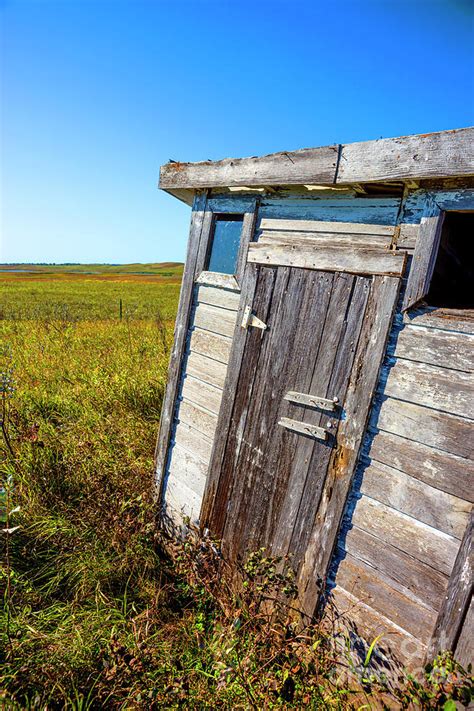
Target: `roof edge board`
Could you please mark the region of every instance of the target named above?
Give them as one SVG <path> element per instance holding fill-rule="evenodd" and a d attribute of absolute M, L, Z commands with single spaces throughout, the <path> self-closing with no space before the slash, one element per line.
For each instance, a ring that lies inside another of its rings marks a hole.
<path fill-rule="evenodd" d="M 341 145 L 336 145 L 282 152 L 256 157 L 187 163 L 171 162 L 161 167 L 159 187 L 185 201 L 189 201 L 188 192 L 200 189 L 224 187 L 255 187 L 314 184 L 330 186 L 336 186 L 375 182 L 458 177 L 474 175 L 474 126 L 440 132 L 374 140 Z"/>

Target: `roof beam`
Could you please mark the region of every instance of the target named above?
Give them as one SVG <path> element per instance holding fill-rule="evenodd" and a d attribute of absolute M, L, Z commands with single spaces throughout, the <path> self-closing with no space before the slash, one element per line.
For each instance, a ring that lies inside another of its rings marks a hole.
<path fill-rule="evenodd" d="M 161 167 L 159 187 L 183 199 L 187 191 L 208 188 L 283 186 L 313 184 L 328 185 L 454 177 L 474 175 L 474 127 L 442 132 L 307 149 L 289 152 L 283 152 L 257 157 L 188 163 L 171 162 Z"/>

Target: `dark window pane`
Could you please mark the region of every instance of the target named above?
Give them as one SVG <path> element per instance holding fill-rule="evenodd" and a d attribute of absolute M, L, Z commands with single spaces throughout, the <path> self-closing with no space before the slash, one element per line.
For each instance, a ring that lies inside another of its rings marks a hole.
<path fill-rule="evenodd" d="M 425 300 L 431 306 L 459 309 L 474 309 L 474 213 L 448 212 L 445 215 L 437 257 L 429 291 Z"/>
<path fill-rule="evenodd" d="M 243 221 L 243 216 L 226 215 L 215 217 L 213 235 L 208 264 L 207 271 L 231 274 L 235 275 Z"/>

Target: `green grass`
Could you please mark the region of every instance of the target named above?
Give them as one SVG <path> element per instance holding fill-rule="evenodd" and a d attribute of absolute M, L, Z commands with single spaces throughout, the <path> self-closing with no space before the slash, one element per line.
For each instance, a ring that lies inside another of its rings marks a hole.
<path fill-rule="evenodd" d="M 23 273 L 24 276 L 29 273 L 34 274 L 47 274 L 60 276 L 65 274 L 102 275 L 111 275 L 115 274 L 120 275 L 132 274 L 141 275 L 153 275 L 165 277 L 181 276 L 183 264 L 175 262 L 167 262 L 163 263 L 145 263 L 123 264 L 15 264 L 11 263 L 7 264 L 0 264 L 0 272 Z"/>
<path fill-rule="evenodd" d="M 122 301 L 122 318 L 141 318 L 152 319 L 159 307 L 162 317 L 169 320 L 174 318 L 179 291 L 183 265 L 172 265 L 165 268 L 156 269 L 156 274 L 144 275 L 129 274 L 126 270 L 122 273 L 82 274 L 61 273 L 53 274 L 32 272 L 31 274 L 15 273 L 0 274 L 0 319 L 42 321 L 50 319 L 72 322 L 79 320 L 118 319 L 120 314 L 120 301 Z"/>
<path fill-rule="evenodd" d="M 235 597 L 220 569 L 204 554 L 200 542 L 166 553 L 156 531 L 152 498 L 154 446 L 158 429 L 179 288 L 178 277 L 158 277 L 42 275 L 38 278 L 9 274 L 0 279 L 0 374 L 13 369 L 13 389 L 5 399 L 7 439 L 0 437 L 0 470 L 2 475 L 4 511 L 20 508 L 8 518 L 13 533 L 1 536 L 3 608 L 0 617 L 0 707 L 8 709 L 307 708 L 358 708 L 380 696 L 380 685 L 365 689 L 340 677 L 346 657 L 334 658 L 330 634 L 318 628 L 306 630 L 304 639 L 263 613 L 254 565 L 245 596 Z M 462 694 L 449 676 L 449 694 L 443 685 L 420 690 L 411 682 L 397 694 L 401 705 L 407 706 L 412 697 L 423 700 L 421 708 L 442 708 L 449 695 Z M 123 319 L 118 318 L 117 298 L 123 298 Z"/>

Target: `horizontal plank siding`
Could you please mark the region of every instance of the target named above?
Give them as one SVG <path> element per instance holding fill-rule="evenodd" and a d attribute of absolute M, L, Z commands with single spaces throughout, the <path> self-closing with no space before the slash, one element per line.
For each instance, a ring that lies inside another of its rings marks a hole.
<path fill-rule="evenodd" d="M 441 491 L 390 466 L 373 461 L 364 469 L 361 492 L 374 499 L 456 538 L 461 539 L 468 521 L 471 504 L 458 497 Z"/>
<path fill-rule="evenodd" d="M 228 337 L 220 335 L 198 328 L 194 328 L 191 333 L 190 338 L 190 350 L 195 353 L 206 356 L 225 364 L 228 363 L 232 341 Z"/>
<path fill-rule="evenodd" d="M 474 334 L 474 310 L 458 310 L 443 308 L 427 307 L 417 309 L 415 308 L 403 314 L 397 314 L 395 322 L 399 325 L 413 325 L 420 326 L 458 333 Z"/>
<path fill-rule="evenodd" d="M 391 243 L 391 237 L 387 237 L 378 235 L 367 235 L 359 233 L 352 234 L 348 233 L 314 232 L 316 233 L 306 232 L 262 231 L 259 236 L 258 241 L 261 244 L 275 245 L 282 244 L 286 244 L 291 246 L 296 245 L 300 248 L 309 247 L 315 247 L 319 248 L 333 246 L 346 249 L 388 249 Z"/>
<path fill-rule="evenodd" d="M 398 586 L 400 590 L 388 583 L 384 574 L 361 561 L 348 554 L 340 564 L 338 572 L 338 584 L 359 600 L 385 616 L 425 644 L 429 641 L 432 630 L 436 621 L 436 614 L 434 610 L 402 592 L 403 586 Z"/>
<path fill-rule="evenodd" d="M 473 421 L 467 419 L 416 404 L 390 398 L 383 399 L 382 407 L 373 411 L 371 425 L 377 430 L 382 430 L 459 456 L 472 459 L 474 455 L 474 444 L 472 436 Z"/>
<path fill-rule="evenodd" d="M 396 468 L 428 485 L 472 503 L 474 502 L 474 489 L 472 479 L 473 464 L 470 460 L 392 433 L 381 431 L 371 436 L 366 452 L 371 459 Z"/>
<path fill-rule="evenodd" d="M 249 244 L 248 261 L 268 266 L 284 266 L 359 274 L 372 274 L 398 276 L 402 274 L 405 262 L 405 254 L 401 252 L 392 252 L 381 250 L 361 248 L 349 251 L 344 247 L 325 247 L 313 246 L 309 247 L 283 242 L 276 244 L 257 243 Z"/>
<path fill-rule="evenodd" d="M 184 449 L 193 454 L 206 464 L 208 464 L 210 460 L 212 441 L 197 430 L 182 421 L 176 424 L 174 434 L 174 442 Z"/>
<path fill-rule="evenodd" d="M 474 419 L 474 375 L 469 373 L 402 359 L 398 358 L 392 365 L 385 366 L 383 373 L 387 378 L 385 383 L 380 386 L 384 395 L 467 418 Z"/>
<path fill-rule="evenodd" d="M 195 311 L 193 325 L 196 327 L 232 338 L 236 322 L 236 312 L 205 304 L 198 304 Z"/>
<path fill-rule="evenodd" d="M 183 517 L 189 517 L 193 524 L 197 524 L 198 520 L 202 497 L 187 486 L 177 477 L 168 478 L 166 489 L 166 514 L 168 519 L 172 519 L 175 526 L 183 523 Z"/>
<path fill-rule="evenodd" d="M 382 573 L 396 584 L 403 586 L 416 598 L 434 610 L 438 610 L 447 586 L 448 576 L 405 552 L 388 542 L 381 545 L 380 540 L 370 533 L 354 525 L 345 541 L 345 547 L 340 548 L 339 555 L 344 557 L 347 550 L 354 558 L 361 560 Z"/>
<path fill-rule="evenodd" d="M 222 395 L 222 389 L 216 387 L 208 384 L 188 374 L 184 377 L 181 393 L 182 397 L 189 402 L 191 402 L 217 415 L 219 411 Z"/>
<path fill-rule="evenodd" d="M 412 325 L 406 325 L 394 333 L 389 353 L 396 357 L 438 366 L 448 369 L 474 373 L 474 335 L 461 333 L 455 333 L 427 327 Z"/>
<path fill-rule="evenodd" d="M 372 607 L 342 588 L 342 586 L 336 585 L 331 592 L 331 597 L 338 614 L 336 621 L 336 627 L 340 627 L 343 634 L 347 635 L 347 629 L 353 627 L 359 636 L 366 640 L 366 646 L 358 663 L 363 663 L 370 644 L 377 639 L 374 651 L 375 661 L 379 655 L 383 655 L 382 668 L 385 671 L 390 668 L 390 660 L 396 659 L 409 670 L 419 668 L 423 663 L 426 652 L 426 646 L 416 637 L 410 634 L 404 629 L 397 625 L 387 616 L 375 611 Z M 396 671 L 396 664 L 392 662 L 392 669 Z M 357 650 L 352 650 L 353 655 Z"/>
<path fill-rule="evenodd" d="M 239 305 L 240 293 L 224 289 L 206 285 L 199 285 L 196 291 L 196 302 L 210 305 L 233 311 L 237 311 Z"/>
<path fill-rule="evenodd" d="M 394 232 L 394 227 L 390 225 L 347 222 L 297 219 L 282 219 L 262 218 L 259 225 L 261 231 L 270 231 L 283 232 L 281 231 L 316 233 L 323 233 L 340 234 L 341 236 L 370 235 L 385 236 L 391 238 Z"/>
<path fill-rule="evenodd" d="M 223 388 L 227 369 L 226 364 L 204 355 L 194 352 L 190 352 L 187 359 L 186 368 L 186 373 L 204 382 L 222 389 Z"/>
<path fill-rule="evenodd" d="M 196 494 L 202 497 L 204 489 L 207 470 L 207 465 L 194 454 L 186 450 L 178 444 L 174 444 L 171 450 L 170 456 L 169 473 L 169 481 L 176 479 L 186 486 Z"/>
<path fill-rule="evenodd" d="M 449 575 L 453 567 L 459 545 L 458 540 L 390 507 L 363 495 L 355 507 L 352 522 L 360 528 L 372 534 L 381 541 L 390 543 L 406 553 L 431 566 L 440 572 Z"/>

